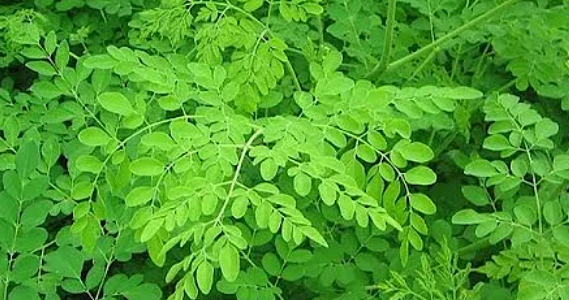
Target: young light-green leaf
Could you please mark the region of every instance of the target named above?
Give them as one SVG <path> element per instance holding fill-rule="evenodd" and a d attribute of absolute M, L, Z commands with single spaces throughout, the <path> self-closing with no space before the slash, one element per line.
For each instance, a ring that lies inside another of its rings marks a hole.
<path fill-rule="evenodd" d="M 158 160 L 154 158 L 148 157 L 144 157 L 136 160 L 131 163 L 130 168 L 131 172 L 136 175 L 141 176 L 156 176 L 161 174 L 164 170 L 164 164 Z"/>
<path fill-rule="evenodd" d="M 98 96 L 98 101 L 104 109 L 122 116 L 128 116 L 136 113 L 136 112 L 129 101 L 122 93 L 116 92 L 106 92 Z"/>
<path fill-rule="evenodd" d="M 212 265 L 207 261 L 203 261 L 199 266 L 196 272 L 196 277 L 199 289 L 205 294 L 209 294 L 211 290 L 213 282 L 214 269 Z"/>
<path fill-rule="evenodd" d="M 111 139 L 107 133 L 100 128 L 96 127 L 87 127 L 79 133 L 78 138 L 80 142 L 88 146 L 94 147 L 106 145 Z"/>
<path fill-rule="evenodd" d="M 428 215 L 434 214 L 437 211 L 436 206 L 434 203 L 427 195 L 419 193 L 409 195 L 409 200 L 412 208 L 418 211 Z"/>
<path fill-rule="evenodd" d="M 472 175 L 478 177 L 490 177 L 499 174 L 494 165 L 488 161 L 483 159 L 480 159 L 473 161 L 466 166 L 464 172 L 468 175 Z"/>
<path fill-rule="evenodd" d="M 152 199 L 153 196 L 155 192 L 155 189 L 150 187 L 144 186 L 140 186 L 142 187 L 137 187 L 131 190 L 125 199 L 127 206 L 132 207 L 141 205 L 145 204 Z"/>
<path fill-rule="evenodd" d="M 424 163 L 429 161 L 434 158 L 434 154 L 432 150 L 426 145 L 422 143 L 418 142 L 413 142 L 404 145 L 398 149 L 399 153 L 407 160 L 420 163 Z"/>
<path fill-rule="evenodd" d="M 315 228 L 308 226 L 303 226 L 298 228 L 302 231 L 302 233 L 310 239 L 321 245 L 328 248 L 328 244 L 324 238 Z"/>
<path fill-rule="evenodd" d="M 39 149 L 36 143 L 31 141 L 22 145 L 16 154 L 16 170 L 21 178 L 25 178 L 29 176 L 37 167 L 39 163 L 40 157 Z"/>
<path fill-rule="evenodd" d="M 408 170 L 405 174 L 405 180 L 409 183 L 415 185 L 430 185 L 436 182 L 437 177 L 435 173 L 429 168 L 425 166 L 418 166 Z"/>
<path fill-rule="evenodd" d="M 237 249 L 230 244 L 226 244 L 220 251 L 219 256 L 219 262 L 222 273 L 224 278 L 229 281 L 232 282 L 236 280 L 239 274 L 240 270 L 240 257 Z"/>

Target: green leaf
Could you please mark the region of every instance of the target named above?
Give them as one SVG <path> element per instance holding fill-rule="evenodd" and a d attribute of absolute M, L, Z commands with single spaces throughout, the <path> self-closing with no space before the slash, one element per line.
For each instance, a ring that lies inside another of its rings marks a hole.
<path fill-rule="evenodd" d="M 300 108 L 305 109 L 306 109 L 313 105 L 313 97 L 310 93 L 304 92 L 295 92 L 294 95 L 294 99 L 296 103 Z"/>
<path fill-rule="evenodd" d="M 64 93 L 56 85 L 50 82 L 42 81 L 38 81 L 40 82 L 35 82 L 31 88 L 29 89 L 31 90 L 37 95 L 42 98 L 50 100 L 58 97 L 62 95 Z"/>
<path fill-rule="evenodd" d="M 101 129 L 97 127 L 87 127 L 80 132 L 78 136 L 79 141 L 84 144 L 88 146 L 94 147 L 106 145 L 111 139 L 107 133 Z"/>
<path fill-rule="evenodd" d="M 469 163 L 465 168 L 465 174 L 483 178 L 485 177 L 489 177 L 494 176 L 499 174 L 494 165 L 488 161 L 483 159 L 479 159 Z"/>
<path fill-rule="evenodd" d="M 407 160 L 420 163 L 424 163 L 429 161 L 434 158 L 434 154 L 432 150 L 426 145 L 422 143 L 416 142 L 412 142 L 402 146 L 397 149 L 402 156 Z"/>
<path fill-rule="evenodd" d="M 88 198 L 92 195 L 94 188 L 94 184 L 88 181 L 80 181 L 74 185 L 72 190 L 71 195 L 74 200 L 79 200 Z"/>
<path fill-rule="evenodd" d="M 38 271 L 40 261 L 38 256 L 34 255 L 25 255 L 25 254 L 17 257 L 14 262 L 13 269 L 11 274 L 10 279 L 16 282 L 23 281 L 32 278 Z"/>
<path fill-rule="evenodd" d="M 416 185 L 430 185 L 435 183 L 437 178 L 436 174 L 429 168 L 424 166 L 417 166 L 405 172 L 405 179 L 408 183 Z"/>
<path fill-rule="evenodd" d="M 479 186 L 475 186 L 471 185 L 472 186 L 463 186 L 461 189 L 462 193 L 466 199 L 472 203 L 477 206 L 484 206 L 490 204 L 490 201 L 487 194 L 485 189 Z"/>
<path fill-rule="evenodd" d="M 167 111 L 174 111 L 180 109 L 183 103 L 182 102 L 179 98 L 173 95 L 169 95 L 159 98 L 158 102 L 161 108 Z"/>
<path fill-rule="evenodd" d="M 549 119 L 545 118 L 536 123 L 535 132 L 538 138 L 538 139 L 542 139 L 550 137 L 558 133 L 559 132 L 559 128 L 558 124 Z"/>
<path fill-rule="evenodd" d="M 560 226 L 557 226 L 553 228 L 553 236 L 555 240 L 566 247 L 569 247 L 569 227 L 564 225 Z"/>
<path fill-rule="evenodd" d="M 154 147 L 164 151 L 168 151 L 175 147 L 176 145 L 173 139 L 167 134 L 163 132 L 152 132 L 152 133 L 145 135 L 142 137 L 141 142 L 145 145 L 149 147 Z"/>
<path fill-rule="evenodd" d="M 103 166 L 103 163 L 97 157 L 90 155 L 83 155 L 79 157 L 78 156 L 76 163 L 77 169 L 84 172 L 88 172 L 96 174 L 100 172 Z"/>
<path fill-rule="evenodd" d="M 252 12 L 258 9 L 263 5 L 264 1 L 265 0 L 248 0 L 244 5 L 244 7 L 243 7 L 245 11 Z"/>
<path fill-rule="evenodd" d="M 485 217 L 484 216 L 479 214 L 475 211 L 471 209 L 466 209 L 458 212 L 452 217 L 452 221 L 455 225 L 456 224 L 464 225 L 479 224 L 489 219 Z"/>
<path fill-rule="evenodd" d="M 115 67 L 118 63 L 118 61 L 111 57 L 111 56 L 107 54 L 104 54 L 100 55 L 95 55 L 87 57 L 83 62 L 83 65 L 88 68 L 95 69 L 111 69 Z"/>
<path fill-rule="evenodd" d="M 322 200 L 326 205 L 330 206 L 334 204 L 336 200 L 337 194 L 337 190 L 338 190 L 337 186 L 333 183 L 325 180 L 318 187 L 319 193 Z"/>
<path fill-rule="evenodd" d="M 137 159 L 130 164 L 130 171 L 134 174 L 140 176 L 154 176 L 161 175 L 164 171 L 164 164 L 155 158 L 147 157 Z"/>
<path fill-rule="evenodd" d="M 346 195 L 342 194 L 338 199 L 338 205 L 340 209 L 340 212 L 342 216 L 345 220 L 352 220 L 354 217 L 356 206 L 355 202 L 349 197 Z"/>
<path fill-rule="evenodd" d="M 64 69 L 67 65 L 69 61 L 70 55 L 69 50 L 69 46 L 67 42 L 68 41 L 62 41 L 59 46 L 55 56 L 55 65 L 60 69 Z"/>
<path fill-rule="evenodd" d="M 34 142 L 30 141 L 22 145 L 18 150 L 16 154 L 16 170 L 21 178 L 27 178 L 38 166 L 40 159 L 40 155 L 38 145 Z"/>
<path fill-rule="evenodd" d="M 44 223 L 49 212 L 53 205 L 52 205 L 51 201 L 46 200 L 42 200 L 36 202 L 25 208 L 21 216 L 20 221 L 22 225 L 30 227 L 35 227 L 40 225 Z"/>
<path fill-rule="evenodd" d="M 354 87 L 354 82 L 353 80 L 342 75 L 335 75 L 317 84 L 315 94 L 323 96 L 329 96 L 338 95 L 346 92 L 350 90 Z"/>
<path fill-rule="evenodd" d="M 47 176 L 39 176 L 34 178 L 24 185 L 22 196 L 22 200 L 27 201 L 32 200 L 37 198 L 45 192 L 47 191 L 49 184 L 49 180 Z"/>
<path fill-rule="evenodd" d="M 560 204 L 556 201 L 555 202 L 551 201 L 544 204 L 543 211 L 543 215 L 547 223 L 551 225 L 556 225 L 562 222 L 564 217 L 562 208 Z"/>
<path fill-rule="evenodd" d="M 247 197 L 245 196 L 241 196 L 243 197 L 238 197 L 234 199 L 231 208 L 232 215 L 233 217 L 238 219 L 243 217 L 246 213 L 249 205 L 249 201 Z"/>
<path fill-rule="evenodd" d="M 19 285 L 12 289 L 7 299 L 14 300 L 39 300 L 41 299 L 37 291 L 36 291 L 31 287 L 23 285 Z"/>
<path fill-rule="evenodd" d="M 387 142 L 384 137 L 383 135 L 376 131 L 369 131 L 367 137 L 368 135 L 368 142 L 374 147 L 379 150 L 385 150 L 387 147 Z"/>
<path fill-rule="evenodd" d="M 342 131 L 335 128 L 326 128 L 325 133 L 324 131 L 325 138 L 331 142 L 334 146 L 341 148 L 345 147 L 347 143 L 347 139 Z"/>
<path fill-rule="evenodd" d="M 128 100 L 122 93 L 114 92 L 106 92 L 98 96 L 98 101 L 104 109 L 122 116 L 128 116 L 136 113 L 136 112 Z"/>
<path fill-rule="evenodd" d="M 407 238 L 415 250 L 420 251 L 423 249 L 424 244 L 420 236 L 415 230 L 411 229 L 409 229 Z"/>
<path fill-rule="evenodd" d="M 492 233 L 489 237 L 489 241 L 491 244 L 495 244 L 501 241 L 507 237 L 512 233 L 513 229 L 513 228 L 512 224 L 506 223 L 500 223 L 498 226 Z"/>
<path fill-rule="evenodd" d="M 265 160 L 261 163 L 260 169 L 261 175 L 264 180 L 269 181 L 273 179 L 275 177 L 278 170 L 278 166 L 277 165 L 273 159 L 270 158 Z"/>
<path fill-rule="evenodd" d="M 158 300 L 162 299 L 162 291 L 158 286 L 154 284 L 144 283 L 145 284 L 138 285 L 121 292 L 122 295 L 129 300 Z"/>
<path fill-rule="evenodd" d="M 72 278 L 81 279 L 81 277 L 84 261 L 83 254 L 75 248 L 68 246 L 61 246 L 56 250 L 49 253 L 45 256 L 45 269 L 53 273 L 60 275 L 64 277 Z"/>
<path fill-rule="evenodd" d="M 514 213 L 519 223 L 529 226 L 533 225 L 537 220 L 537 216 L 533 208 L 528 205 L 524 204 L 521 204 L 514 207 Z"/>
<path fill-rule="evenodd" d="M 263 267 L 267 272 L 269 275 L 276 276 L 280 275 L 281 271 L 281 268 L 282 264 L 277 255 L 271 252 L 269 252 L 264 255 L 261 261 Z"/>
<path fill-rule="evenodd" d="M 437 210 L 435 205 L 433 201 L 427 196 L 423 194 L 411 194 L 410 196 L 409 194 L 409 199 L 411 206 L 414 209 L 428 215 L 434 214 Z"/>
<path fill-rule="evenodd" d="M 505 136 L 498 134 L 494 135 L 492 135 L 486 138 L 483 143 L 483 147 L 486 149 L 494 151 L 503 151 L 513 149 L 513 147 Z"/>
<path fill-rule="evenodd" d="M 140 241 L 142 242 L 146 242 L 152 239 L 154 236 L 162 226 L 163 225 L 165 220 L 162 218 L 158 218 L 160 219 L 156 219 L 149 221 L 144 228 L 140 237 Z"/>
<path fill-rule="evenodd" d="M 137 187 L 131 190 L 128 194 L 125 199 L 127 206 L 132 207 L 143 205 L 150 201 L 153 197 L 155 192 L 155 189 L 150 187 L 144 186 L 140 186 L 142 187 Z"/>
<path fill-rule="evenodd" d="M 306 236 L 310 239 L 323 246 L 324 247 L 328 247 L 328 244 L 324 238 L 315 228 L 307 226 L 301 226 L 303 227 L 299 227 L 300 231 Z"/>
<path fill-rule="evenodd" d="M 222 273 L 224 278 L 229 281 L 232 282 L 236 280 L 239 274 L 240 270 L 240 257 L 237 249 L 230 245 L 231 244 L 227 244 L 220 250 L 219 257 L 219 262 Z"/>
<path fill-rule="evenodd" d="M 199 289 L 205 294 L 209 294 L 211 290 L 213 281 L 214 269 L 212 265 L 207 261 L 203 261 L 199 266 L 196 272 L 196 277 Z"/>
<path fill-rule="evenodd" d="M 461 99 L 468 100 L 477 99 L 483 97 L 483 93 L 475 89 L 468 87 L 454 87 L 456 88 L 449 89 L 445 92 L 445 96 L 451 99 Z"/>
<path fill-rule="evenodd" d="M 73 218 L 77 220 L 83 217 L 89 213 L 91 209 L 91 203 L 89 202 L 81 202 L 74 208 L 73 213 Z"/>
<path fill-rule="evenodd" d="M 366 144 L 361 144 L 357 146 L 356 151 L 357 156 L 365 161 L 369 163 L 373 163 L 377 160 L 377 156 L 375 151 L 373 148 Z"/>
<path fill-rule="evenodd" d="M 44 43 L 44 48 L 48 55 L 52 55 L 54 52 L 57 46 L 57 37 L 54 31 L 50 31 L 45 38 Z"/>
<path fill-rule="evenodd" d="M 310 2 L 306 2 L 302 4 L 302 7 L 307 13 L 315 15 L 319 15 L 323 13 L 324 11 L 323 7 L 320 5 L 316 3 Z"/>
<path fill-rule="evenodd" d="M 300 172 L 294 177 L 294 178 L 293 182 L 295 191 L 301 196 L 305 196 L 309 194 L 311 189 L 311 185 L 312 181 L 310 177 L 304 173 Z"/>
<path fill-rule="evenodd" d="M 322 63 L 322 66 L 325 72 L 330 73 L 334 72 L 335 71 L 339 68 L 341 64 L 343 59 L 342 54 L 341 52 L 335 50 L 331 50 L 330 52 L 326 54 Z"/>
<path fill-rule="evenodd" d="M 27 63 L 26 64 L 26 68 L 27 67 L 32 70 L 41 75 L 50 76 L 57 74 L 56 70 L 54 69 L 52 65 L 47 62 L 43 61 L 32 61 Z"/>

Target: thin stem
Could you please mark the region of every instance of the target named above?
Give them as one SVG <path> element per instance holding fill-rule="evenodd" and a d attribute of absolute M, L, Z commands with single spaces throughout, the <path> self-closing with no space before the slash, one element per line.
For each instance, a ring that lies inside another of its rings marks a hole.
<path fill-rule="evenodd" d="M 373 78 L 384 72 L 390 59 L 392 47 L 393 38 L 393 34 L 395 19 L 395 14 L 396 10 L 397 0 L 389 0 L 388 4 L 387 13 L 387 18 L 385 32 L 385 36 L 382 55 L 380 61 L 369 74 L 367 77 L 369 78 Z"/>
<path fill-rule="evenodd" d="M 385 71 L 389 71 L 395 69 L 401 65 L 413 60 L 427 53 L 451 40 L 465 31 L 479 24 L 493 16 L 498 12 L 511 5 L 519 0 L 507 0 L 501 4 L 489 10 L 483 14 L 477 17 L 452 31 L 435 41 L 408 55 L 387 65 Z M 375 67 L 378 69 L 380 67 Z"/>
<path fill-rule="evenodd" d="M 481 73 L 482 65 L 490 49 L 491 44 L 489 43 L 487 43 L 487 44 L 483 51 L 482 55 L 479 59 L 476 65 L 475 72 L 474 70 L 473 80 L 477 80 L 481 77 Z"/>
<path fill-rule="evenodd" d="M 418 75 L 435 56 L 437 52 L 438 52 L 440 48 L 435 48 L 427 57 L 416 69 L 410 77 L 406 80 L 405 84 L 409 83 L 412 80 Z"/>
<path fill-rule="evenodd" d="M 10 277 L 12 270 L 14 262 L 16 251 L 16 243 L 21 225 L 22 201 L 18 200 L 19 203 L 18 208 L 16 223 L 14 224 L 15 228 L 13 237 L 12 244 L 8 252 L 9 256 L 7 266 L 7 270 L 5 279 L 4 294 L 4 300 L 8 300 L 8 289 L 10 282 Z"/>
<path fill-rule="evenodd" d="M 187 4 L 191 6 L 190 7 L 194 5 L 204 5 L 211 4 L 229 8 L 239 12 L 243 14 L 249 18 L 254 22 L 262 26 L 262 27 L 266 27 L 265 24 L 253 15 L 243 9 L 228 2 L 224 3 L 225 2 L 213 1 L 192 1 Z"/>
<path fill-rule="evenodd" d="M 52 59 L 45 48 L 40 44 L 36 44 L 41 48 L 44 53 L 46 58 L 52 66 L 56 72 L 59 77 L 69 86 L 69 90 L 68 90 L 79 103 L 87 112 L 91 117 L 101 128 L 103 130 L 110 136 L 114 136 L 113 132 L 109 132 L 102 122 L 102 121 L 98 119 L 93 111 L 89 109 L 89 107 L 80 99 L 79 95 L 75 89 L 76 87 L 71 84 L 66 78 L 63 73 L 63 72 Z"/>
<path fill-rule="evenodd" d="M 187 120 L 195 118 L 199 118 L 201 116 L 188 115 L 184 115 L 186 116 L 177 117 L 160 121 L 150 124 L 139 130 L 135 132 L 119 143 L 109 154 L 104 161 L 99 171 L 95 175 L 95 179 L 92 181 L 95 186 L 101 174 L 114 153 L 115 153 L 127 144 L 130 140 L 146 131 L 158 126 L 180 120 Z M 91 201 L 93 194 L 95 189 L 94 188 L 88 200 Z"/>
<path fill-rule="evenodd" d="M 293 80 L 295 87 L 298 91 L 302 91 L 302 88 L 298 79 L 296 75 L 296 73 L 290 61 L 287 56 L 287 61 L 286 59 L 285 64 Z"/>
<path fill-rule="evenodd" d="M 453 81 L 456 75 L 457 71 L 459 67 L 459 64 L 462 53 L 462 50 L 463 44 L 459 44 L 456 57 L 453 63 L 452 68 L 450 79 L 450 82 L 454 82 Z"/>
<path fill-rule="evenodd" d="M 513 86 L 517 83 L 517 78 L 513 78 L 513 79 L 509 81 L 500 87 L 497 88 L 488 92 L 487 94 L 490 94 L 495 92 L 497 93 L 501 93 L 507 90 Z"/>
<path fill-rule="evenodd" d="M 321 16 L 319 15 L 318 14 L 316 18 L 319 37 L 320 47 L 323 47 L 325 43 L 324 36 L 323 22 Z"/>
<path fill-rule="evenodd" d="M 536 209 L 538 213 L 538 222 L 539 232 L 541 236 L 543 233 L 543 227 L 542 214 L 541 203 L 539 195 L 538 184 L 536 178 L 535 172 L 532 172 L 531 176 L 532 180 L 532 186 L 535 198 L 536 205 Z M 533 166 L 533 160 L 529 149 L 526 145 L 526 153 L 531 167 L 532 164 Z"/>
<path fill-rule="evenodd" d="M 247 153 L 256 139 L 264 131 L 261 129 L 259 129 L 251 136 L 245 145 L 243 149 L 233 178 L 230 185 L 229 191 L 221 209 L 214 221 L 214 224 L 219 224 L 222 218 L 232 196 L 238 181 L 239 176 Z"/>
<path fill-rule="evenodd" d="M 0 141 L 3 142 L 3 143 L 9 151 L 13 152 L 15 155 L 16 151 L 12 146 L 8 144 L 8 142 L 0 137 Z"/>
<path fill-rule="evenodd" d="M 276 36 L 270 29 L 268 25 L 268 19 L 267 21 L 267 25 L 253 15 L 243 9 L 228 2 L 227 3 L 216 1 L 193 1 L 188 4 L 192 6 L 195 5 L 203 5 L 210 4 L 217 5 L 231 9 L 241 13 L 262 27 L 268 32 L 270 36 Z M 284 62 L 290 74 L 293 78 L 294 83 L 297 90 L 302 91 L 299 81 L 292 65 L 287 56 L 287 60 Z"/>
<path fill-rule="evenodd" d="M 107 262 L 102 279 L 97 290 L 95 297 L 95 299 L 99 299 L 103 290 L 104 282 L 105 282 L 108 275 L 111 267 L 114 261 L 113 257 L 115 254 L 116 249 L 116 245 L 112 250 L 111 254 L 108 260 L 105 258 Z M 115 239 L 118 240 L 120 239 L 121 231 L 119 230 L 117 235 Z"/>

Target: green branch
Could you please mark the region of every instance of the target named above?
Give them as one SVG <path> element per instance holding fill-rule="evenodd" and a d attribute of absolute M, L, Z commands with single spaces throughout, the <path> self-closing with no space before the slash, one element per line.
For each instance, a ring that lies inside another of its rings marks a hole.
<path fill-rule="evenodd" d="M 383 71 L 390 71 L 408 62 L 429 52 L 451 40 L 465 31 L 485 21 L 500 11 L 518 1 L 519 0 L 508 0 L 479 16 L 459 27 L 433 42 L 410 54 L 400 59 L 388 64 Z M 381 61 L 366 77 L 373 80 L 376 76 L 381 74 Z"/>
<path fill-rule="evenodd" d="M 392 47 L 396 8 L 397 4 L 397 0 L 389 0 L 388 4 L 387 13 L 387 19 L 386 23 L 384 43 L 382 55 L 380 60 L 378 64 L 374 68 L 366 77 L 371 78 L 375 77 L 380 74 L 385 70 L 390 59 Z"/>
<path fill-rule="evenodd" d="M 196 5 L 202 5 L 211 4 L 220 6 L 228 8 L 236 11 L 243 14 L 248 18 L 259 25 L 267 31 L 270 36 L 274 37 L 276 36 L 271 30 L 268 25 L 264 23 L 252 14 L 241 8 L 228 2 L 227 3 L 215 1 L 194 1 L 187 4 L 191 6 Z M 302 91 L 302 88 L 298 79 L 295 71 L 287 55 L 287 59 L 284 63 L 287 69 L 293 80 L 295 87 L 298 91 Z"/>
<path fill-rule="evenodd" d="M 216 225 L 220 223 L 223 218 L 224 213 L 232 197 L 239 178 L 240 173 L 246 157 L 247 153 L 252 147 L 255 140 L 263 133 L 263 129 L 258 129 L 249 139 L 246 143 L 242 151 L 237 165 L 234 176 L 230 184 L 229 190 L 226 198 L 219 213 L 213 222 Z"/>

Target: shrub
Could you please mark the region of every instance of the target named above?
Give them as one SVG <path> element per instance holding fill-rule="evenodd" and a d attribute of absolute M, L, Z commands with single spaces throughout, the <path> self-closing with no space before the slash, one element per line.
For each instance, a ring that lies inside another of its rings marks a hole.
<path fill-rule="evenodd" d="M 479 0 L 475 1 L 269 0 L 188 1 L 182 0 L 28 0 L 0 7 L 0 178 L 0 300 L 83 299 L 95 300 L 283 299 L 568 299 L 569 285 L 566 262 L 569 258 L 568 196 L 569 162 L 566 145 L 569 98 L 569 8 L 566 1 Z"/>

